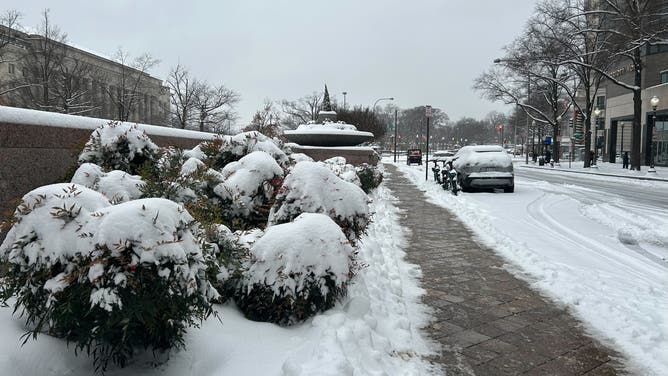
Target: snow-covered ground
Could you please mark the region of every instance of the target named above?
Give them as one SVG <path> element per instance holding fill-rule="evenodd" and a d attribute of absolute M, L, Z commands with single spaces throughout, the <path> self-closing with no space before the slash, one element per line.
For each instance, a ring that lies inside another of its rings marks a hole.
<path fill-rule="evenodd" d="M 429 316 L 425 306 L 418 302 L 423 291 L 419 286 L 420 270 L 404 261 L 405 233 L 398 220 L 398 212 L 387 189 L 381 186 L 372 196 L 371 211 L 376 212 L 359 249 L 361 262 L 367 265 L 355 279 L 345 300 L 334 308 L 300 325 L 288 328 L 246 320 L 232 304 L 217 308 L 221 322 L 213 318 L 206 321 L 200 329 L 191 328 L 186 338 L 187 350 L 172 353 L 169 362 L 156 368 L 150 366 L 145 359 L 135 358 L 127 368 L 109 370 L 108 375 L 370 375 L 419 375 L 438 374 L 420 356 L 432 353 L 436 348 L 422 336 L 419 329 L 427 324 Z M 41 335 L 35 340 L 29 339 L 23 347 L 19 338 L 25 331 L 22 320 L 12 316 L 12 308 L 0 308 L 0 331 L 3 339 L 0 343 L 0 374 L 16 376 L 41 375 L 93 375 L 92 361 L 84 355 L 75 358 L 73 347 L 68 348 L 63 340 Z"/>
<path fill-rule="evenodd" d="M 512 272 L 528 281 L 537 289 L 559 303 L 567 305 L 584 324 L 589 332 L 618 351 L 630 361 L 630 366 L 643 375 L 668 375 L 668 213 L 649 206 L 626 203 L 622 200 L 614 202 L 597 201 L 586 198 L 600 194 L 584 188 L 516 178 L 514 194 L 484 192 L 462 193 L 457 197 L 445 191 L 433 181 L 430 170 L 429 181 L 425 181 L 424 166 L 406 166 L 404 161 L 399 161 L 396 166 L 424 192 L 431 201 L 451 210 L 474 231 L 481 242 L 494 250 L 508 262 L 508 267 Z M 636 182 L 645 188 L 668 193 L 668 183 L 652 181 Z M 613 173 L 622 168 L 618 165 L 606 164 L 599 171 Z M 609 176 L 601 176 L 596 179 L 605 179 L 623 184 L 629 179 Z M 646 171 L 636 172 L 622 171 L 623 174 L 646 174 Z M 668 176 L 668 171 L 661 170 L 658 177 Z M 391 163 L 392 158 L 385 158 L 384 162 Z M 581 200 L 575 192 L 582 192 Z M 584 169 L 573 164 L 572 168 Z"/>

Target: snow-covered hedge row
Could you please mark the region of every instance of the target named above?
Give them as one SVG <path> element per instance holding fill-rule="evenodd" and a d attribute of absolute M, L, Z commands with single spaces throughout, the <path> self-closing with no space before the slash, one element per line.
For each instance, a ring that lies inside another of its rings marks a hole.
<path fill-rule="evenodd" d="M 16 296 L 16 308 L 24 313 L 32 333 L 45 331 L 65 338 L 91 354 L 99 367 L 110 361 L 123 366 L 138 348 L 168 349 L 182 346 L 185 329 L 212 314 L 212 303 L 233 299 L 248 318 L 286 325 L 296 323 L 333 306 L 357 271 L 355 245 L 369 222 L 368 199 L 363 189 L 369 172 L 379 184 L 376 167 L 354 168 L 341 157 L 318 163 L 303 154 L 293 154 L 278 141 L 256 132 L 217 137 L 190 150 L 157 147 L 146 135 L 130 125 L 112 123 L 94 131 L 79 158 L 80 165 L 69 184 L 45 186 L 27 194 L 15 214 L 15 224 L 0 248 L 0 255 L 9 268 L 1 300 Z"/>

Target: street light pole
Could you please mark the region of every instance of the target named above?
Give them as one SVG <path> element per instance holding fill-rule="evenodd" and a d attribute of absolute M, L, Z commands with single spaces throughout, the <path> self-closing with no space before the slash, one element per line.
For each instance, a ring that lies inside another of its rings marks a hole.
<path fill-rule="evenodd" d="M 656 95 L 650 99 L 650 103 L 652 107 L 653 112 L 651 129 L 650 136 L 650 168 L 648 169 L 648 173 L 656 173 L 654 165 L 654 152 L 653 148 L 654 138 L 654 134 L 656 123 L 656 110 L 660 101 Z"/>
<path fill-rule="evenodd" d="M 598 168 L 597 162 L 598 156 L 598 134 L 599 124 L 601 111 L 597 106 L 594 110 L 595 120 L 594 142 L 594 158 L 593 165 L 589 167 Z"/>
<path fill-rule="evenodd" d="M 375 109 L 378 102 L 385 100 L 389 100 L 392 101 L 395 99 L 392 97 L 389 97 L 385 98 L 380 98 L 375 101 L 373 106 L 372 109 L 375 114 Z"/>
<path fill-rule="evenodd" d="M 346 97 L 347 93 L 345 90 L 343 93 L 342 91 L 343 97 L 343 107 L 345 111 L 346 108 Z"/>
<path fill-rule="evenodd" d="M 394 122 L 394 161 L 396 164 L 397 160 L 397 130 L 398 126 L 397 121 L 397 110 L 395 107 Z"/>

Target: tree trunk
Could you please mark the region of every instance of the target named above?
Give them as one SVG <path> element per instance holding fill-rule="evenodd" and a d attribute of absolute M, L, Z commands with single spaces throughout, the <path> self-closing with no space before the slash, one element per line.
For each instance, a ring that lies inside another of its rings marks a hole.
<path fill-rule="evenodd" d="M 636 48 L 634 52 L 634 62 L 635 74 L 634 85 L 638 88 L 633 91 L 634 115 L 631 136 L 631 158 L 630 169 L 640 171 L 641 161 L 641 146 L 642 114 L 641 81 L 641 77 L 642 67 L 640 57 L 640 48 Z"/>

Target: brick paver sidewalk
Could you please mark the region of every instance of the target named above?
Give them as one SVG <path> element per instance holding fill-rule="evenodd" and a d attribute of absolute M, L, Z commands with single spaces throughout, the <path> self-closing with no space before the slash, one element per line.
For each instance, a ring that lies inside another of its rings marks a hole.
<path fill-rule="evenodd" d="M 427 292 L 423 299 L 434 311 L 434 320 L 427 330 L 432 339 L 442 344 L 441 354 L 431 360 L 443 366 L 446 375 L 616 375 L 624 372 L 616 354 L 585 334 L 577 321 L 567 312 L 529 288 L 527 283 L 514 277 L 503 268 L 504 262 L 490 250 L 475 242 L 471 232 L 447 210 L 427 202 L 423 194 L 391 165 L 386 165 L 386 185 L 398 200 L 397 206 L 404 211 L 401 221 L 410 231 L 407 253 L 410 262 L 420 265 L 423 271 L 422 286 Z"/>

